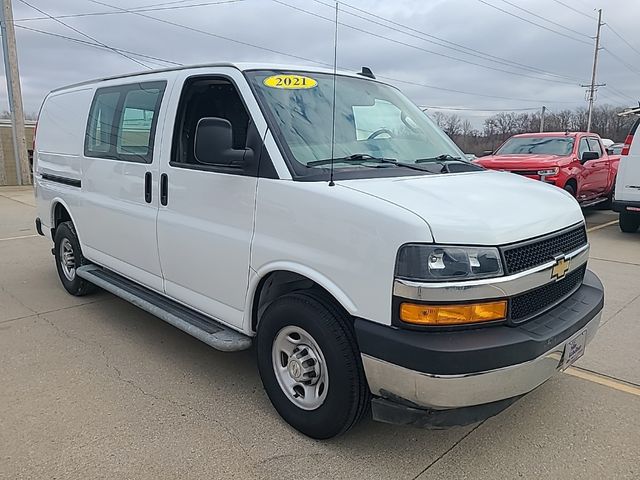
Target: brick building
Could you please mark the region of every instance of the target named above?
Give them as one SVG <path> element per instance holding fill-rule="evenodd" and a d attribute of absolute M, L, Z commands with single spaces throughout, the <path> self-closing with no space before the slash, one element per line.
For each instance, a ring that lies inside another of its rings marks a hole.
<path fill-rule="evenodd" d="M 5 185 L 17 185 L 16 165 L 13 147 L 11 121 L 3 118 L 0 122 L 0 166 L 4 171 Z M 26 144 L 28 149 L 30 164 L 32 161 L 32 151 L 33 139 L 35 128 L 35 122 L 31 121 L 25 121 Z M 0 175 L 0 179 L 4 176 Z"/>

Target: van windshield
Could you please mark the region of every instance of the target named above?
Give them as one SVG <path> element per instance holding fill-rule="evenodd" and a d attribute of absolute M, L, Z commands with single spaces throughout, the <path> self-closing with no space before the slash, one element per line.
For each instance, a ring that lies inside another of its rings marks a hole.
<path fill-rule="evenodd" d="M 496 155 L 527 154 L 542 154 L 564 156 L 570 155 L 573 150 L 574 142 L 574 138 L 570 137 L 552 137 L 545 136 L 541 137 L 513 137 L 508 140 L 496 151 Z"/>
<path fill-rule="evenodd" d="M 467 161 L 462 152 L 426 115 L 395 88 L 373 80 L 338 75 L 335 80 L 335 136 L 332 155 L 332 133 L 334 78 L 332 74 L 304 72 L 251 71 L 246 73 L 295 178 L 325 178 L 333 156 L 335 178 L 356 178 L 377 176 L 412 175 L 470 170 L 479 168 Z M 444 168 L 443 163 L 456 163 L 455 168 Z"/>

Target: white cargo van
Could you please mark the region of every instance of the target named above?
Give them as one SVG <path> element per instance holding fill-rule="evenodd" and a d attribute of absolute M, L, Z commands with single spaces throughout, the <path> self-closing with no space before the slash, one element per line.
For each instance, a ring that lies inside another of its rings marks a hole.
<path fill-rule="evenodd" d="M 35 183 L 39 232 L 53 240 L 56 265 L 62 285 L 73 295 L 85 295 L 97 286 L 116 294 L 220 350 L 242 350 L 255 343 L 258 367 L 267 394 L 279 414 L 296 429 L 314 438 L 328 438 L 349 430 L 370 408 L 375 419 L 386 422 L 436 427 L 468 424 L 493 415 L 576 360 L 597 331 L 603 303 L 603 286 L 587 268 L 589 248 L 582 212 L 574 199 L 560 189 L 503 172 L 488 171 L 469 163 L 452 141 L 396 89 L 375 79 L 368 69 L 356 74 L 317 69 L 247 64 L 214 64 L 102 79 L 58 89 L 46 97 L 40 114 L 35 149 Z"/>
<path fill-rule="evenodd" d="M 623 232 L 632 233 L 637 231 L 640 226 L 640 142 L 635 135 L 640 124 L 640 108 L 629 109 L 627 113 L 639 115 L 626 138 L 621 152 L 621 156 L 617 174 L 613 205 L 613 210 L 619 213 L 619 224 L 620 228 Z"/>

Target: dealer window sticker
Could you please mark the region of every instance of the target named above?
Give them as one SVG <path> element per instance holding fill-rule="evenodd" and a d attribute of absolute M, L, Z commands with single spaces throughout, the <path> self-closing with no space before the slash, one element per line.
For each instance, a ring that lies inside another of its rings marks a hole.
<path fill-rule="evenodd" d="M 286 74 L 281 74 L 268 77 L 264 79 L 263 84 L 268 87 L 272 88 L 287 89 L 309 89 L 317 86 L 317 81 L 310 77 L 298 75 Z"/>

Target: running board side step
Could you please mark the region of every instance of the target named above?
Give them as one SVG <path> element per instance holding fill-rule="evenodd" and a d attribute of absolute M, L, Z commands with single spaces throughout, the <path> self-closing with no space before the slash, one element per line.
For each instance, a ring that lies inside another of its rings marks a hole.
<path fill-rule="evenodd" d="M 252 341 L 250 337 L 233 330 L 210 318 L 131 281 L 113 272 L 95 265 L 87 265 L 77 268 L 76 272 L 78 276 L 131 303 L 218 350 L 225 351 L 238 351 L 250 348 Z"/>
<path fill-rule="evenodd" d="M 607 197 L 601 197 L 594 200 L 591 200 L 584 203 L 579 203 L 580 207 L 583 208 L 588 208 L 605 202 L 609 200 Z"/>

